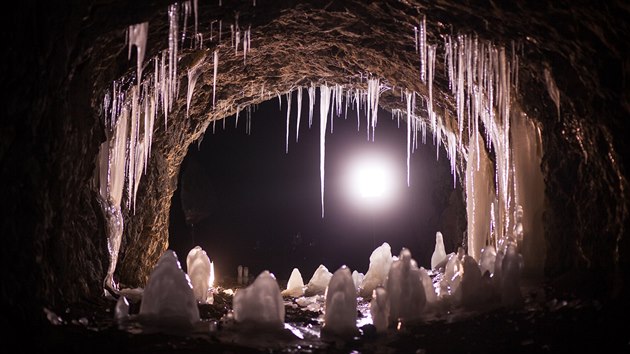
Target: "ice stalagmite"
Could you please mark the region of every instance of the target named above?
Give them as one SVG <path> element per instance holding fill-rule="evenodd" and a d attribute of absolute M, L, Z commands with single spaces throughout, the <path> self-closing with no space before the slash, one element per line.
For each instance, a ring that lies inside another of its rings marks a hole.
<path fill-rule="evenodd" d="M 518 252 L 517 246 L 513 243 L 509 243 L 505 250 L 505 254 L 501 261 L 500 289 L 501 303 L 507 307 L 517 307 L 522 305 L 524 300 L 520 288 L 520 281 L 523 264 L 523 257 Z"/>
<path fill-rule="evenodd" d="M 443 236 L 441 232 L 437 231 L 436 234 L 436 238 L 434 251 L 431 258 L 431 269 L 435 270 L 438 265 L 446 259 L 446 255 L 445 248 L 443 240 Z"/>
<path fill-rule="evenodd" d="M 320 86 L 320 177 L 321 199 L 321 211 L 322 219 L 324 216 L 324 192 L 325 170 L 325 141 L 326 129 L 328 117 L 328 112 L 330 105 L 331 89 L 326 85 L 324 84 Z"/>
<path fill-rule="evenodd" d="M 411 320 L 419 318 L 423 311 L 426 304 L 426 294 L 421 279 L 420 272 L 415 263 L 411 257 L 411 253 L 408 249 L 402 248 L 399 259 L 393 262 L 389 271 L 386 283 L 387 294 L 389 299 L 390 317 L 393 320 Z"/>
<path fill-rule="evenodd" d="M 280 290 L 278 284 L 274 275 L 266 270 L 259 274 L 253 283 L 246 288 L 239 289 L 235 294 L 233 300 L 233 306 L 234 318 L 237 323 L 246 329 L 257 330 L 282 330 L 284 326 L 285 310 Z"/>
<path fill-rule="evenodd" d="M 139 313 L 142 323 L 162 327 L 175 327 L 191 329 L 200 320 L 197 302 L 189 278 L 181 268 L 175 252 L 167 249 L 161 256 L 151 273 L 144 291 Z"/>
<path fill-rule="evenodd" d="M 356 292 L 350 271 L 346 266 L 342 266 L 333 274 L 326 292 L 325 298 L 324 321 L 322 329 L 322 336 L 326 336 L 330 335 L 337 336 L 347 336 L 351 337 L 359 333 L 356 326 L 357 314 L 357 301 Z"/>
<path fill-rule="evenodd" d="M 481 251 L 481 256 L 479 260 L 479 264 L 482 275 L 487 272 L 491 276 L 495 273 L 495 262 L 497 254 L 495 247 L 492 245 L 486 245 Z"/>
<path fill-rule="evenodd" d="M 371 298 L 373 289 L 380 285 L 385 285 L 385 281 L 393 260 L 391 252 L 391 246 L 385 242 L 383 244 L 375 249 L 370 256 L 369 261 L 370 259 L 369 267 L 367 272 L 360 287 L 359 295 L 365 298 Z"/>
<path fill-rule="evenodd" d="M 190 278 L 196 300 L 200 303 L 204 304 L 210 302 L 209 299 L 212 295 L 209 293 L 212 285 L 211 282 L 211 262 L 207 255 L 206 251 L 199 246 L 196 246 L 189 251 L 186 259 L 187 273 Z"/>
<path fill-rule="evenodd" d="M 324 265 L 319 265 L 318 267 L 307 284 L 305 288 L 305 296 L 309 296 L 325 294 L 324 293 L 329 283 L 332 275 Z"/>
<path fill-rule="evenodd" d="M 287 284 L 287 288 L 281 292 L 282 296 L 300 297 L 300 296 L 304 295 L 304 287 L 305 287 L 302 276 L 297 267 L 292 270 L 292 271 Z"/>
<path fill-rule="evenodd" d="M 386 289 L 382 286 L 377 286 L 373 291 L 373 295 L 370 304 L 370 313 L 372 317 L 373 324 L 376 328 L 377 332 L 382 332 L 386 331 L 389 325 L 389 301 Z"/>

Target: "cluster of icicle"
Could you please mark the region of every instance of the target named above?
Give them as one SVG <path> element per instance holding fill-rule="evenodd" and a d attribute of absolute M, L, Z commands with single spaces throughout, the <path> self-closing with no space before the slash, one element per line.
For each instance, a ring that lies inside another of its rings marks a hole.
<path fill-rule="evenodd" d="M 481 229 L 491 229 L 492 236 L 470 237 L 475 246 L 469 251 L 478 256 L 481 242 L 493 236 L 495 243 L 509 234 L 514 223 L 512 219 L 516 189 L 512 175 L 516 167 L 511 160 L 510 120 L 512 88 L 518 86 L 518 58 L 513 47 L 510 57 L 503 47 L 466 35 L 444 36 L 443 49 L 444 67 L 449 81 L 449 88 L 456 104 L 458 128 L 455 132 L 445 127 L 445 119 L 439 114 L 434 103 L 433 86 L 438 45 L 427 42 L 426 17 L 415 29 L 415 46 L 420 58 L 420 79 L 428 88 L 428 98 L 400 87 L 400 98 L 406 102 L 406 111 L 392 110 L 399 120 L 406 113 L 407 143 L 407 183 L 410 184 L 410 157 L 420 142 L 426 143 L 427 123 L 433 135 L 433 143 L 437 145 L 438 159 L 441 144 L 445 144 L 454 184 L 457 178 L 456 167 L 458 156 L 468 163 L 466 177 L 469 211 L 477 206 L 474 196 L 486 193 L 489 187 L 494 195 L 492 203 L 478 214 L 480 219 L 490 220 Z M 192 9 L 195 15 L 194 45 L 203 48 L 203 38 L 197 31 L 197 1 L 185 1 L 182 15 L 178 3 L 169 6 L 169 31 L 168 48 L 152 59 L 154 71 L 142 76 L 143 61 L 146 50 L 148 23 L 129 26 L 129 53 L 134 46 L 137 50 L 137 80 L 124 78 L 113 83 L 112 91 L 107 93 L 103 102 L 103 113 L 108 137 L 101 147 L 98 171 L 101 195 L 108 221 L 109 231 L 110 266 L 105 284 L 115 289 L 113 278 L 123 225 L 120 208 L 125 180 L 127 188 L 127 208 L 134 208 L 139 182 L 150 155 L 154 123 L 159 114 L 163 114 L 165 130 L 169 114 L 179 93 L 179 76 L 177 70 L 179 42 L 184 43 L 188 18 Z M 346 119 L 348 107 L 356 105 L 357 129 L 361 128 L 360 109 L 366 110 L 366 131 L 368 140 L 374 140 L 380 94 L 388 90 L 396 90 L 375 77 L 361 74 L 360 87 L 324 83 L 319 85 L 320 101 L 320 151 L 321 213 L 324 218 L 325 140 L 330 115 L 330 131 L 333 132 L 334 116 L 340 117 L 345 109 Z M 241 47 L 244 64 L 251 45 L 251 29 L 241 30 L 237 18 L 231 28 L 230 44 L 237 56 Z M 487 147 L 493 150 L 496 157 L 495 182 L 489 183 L 489 173 L 483 173 L 485 180 L 480 183 L 474 182 L 488 161 L 479 133 L 482 123 Z M 203 60 L 199 60 L 188 69 L 187 113 L 189 111 L 196 81 L 201 74 Z M 309 129 L 313 122 L 313 109 L 317 87 L 311 83 L 310 87 L 297 87 L 297 106 L 301 107 L 303 92 L 307 88 L 309 102 Z M 285 94 L 287 103 L 286 148 L 288 153 L 289 141 L 292 91 Z M 213 84 L 213 107 L 216 103 L 216 80 L 218 68 L 218 49 L 213 52 L 214 73 Z M 416 113 L 418 95 L 425 100 L 427 117 L 419 117 Z M 247 131 L 251 132 L 250 107 L 237 106 L 236 111 L 237 122 L 240 110 L 246 108 L 248 113 Z M 298 142 L 301 112 L 297 109 L 296 138 Z M 184 30 L 179 33 L 179 21 L 183 16 Z M 222 37 L 222 22 L 219 20 L 218 39 Z M 214 36 L 214 20 L 211 24 L 211 42 Z M 267 97 L 263 84 L 260 96 Z M 280 105 L 282 96 L 277 92 Z"/>

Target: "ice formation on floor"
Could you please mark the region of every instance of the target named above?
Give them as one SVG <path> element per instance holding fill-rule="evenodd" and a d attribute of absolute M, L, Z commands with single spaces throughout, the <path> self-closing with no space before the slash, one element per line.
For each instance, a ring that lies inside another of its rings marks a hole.
<path fill-rule="evenodd" d="M 510 242 L 506 247 L 505 254 L 502 259 L 501 266 L 501 276 L 499 280 L 500 284 L 499 290 L 502 305 L 509 307 L 517 307 L 521 305 L 523 301 L 523 299 L 520 288 L 520 283 L 521 271 L 523 267 L 523 256 L 519 253 L 515 244 Z"/>
<path fill-rule="evenodd" d="M 377 332 L 382 332 L 386 331 L 389 325 L 389 301 L 387 292 L 383 286 L 377 286 L 373 291 L 373 295 L 370 304 L 370 312 L 372 319 L 373 324 L 376 328 Z"/>
<path fill-rule="evenodd" d="M 293 269 L 289 278 L 286 289 L 282 291 L 281 295 L 284 296 L 299 297 L 304 295 L 304 288 L 305 286 L 301 274 L 297 268 L 293 268 Z"/>
<path fill-rule="evenodd" d="M 352 273 L 352 278 L 356 289 L 358 294 L 361 285 L 365 277 L 365 276 L 363 273 L 359 272 L 356 270 L 355 269 Z"/>
<path fill-rule="evenodd" d="M 153 268 L 144 291 L 139 313 L 141 321 L 153 325 L 173 327 L 193 327 L 200 319 L 198 306 L 189 277 L 182 269 L 176 254 L 173 250 L 166 250 Z"/>
<path fill-rule="evenodd" d="M 437 266 L 446 258 L 446 254 L 443 240 L 443 236 L 441 232 L 437 231 L 439 232 L 436 232 L 436 237 L 435 248 L 431 258 L 431 269 L 436 269 Z"/>
<path fill-rule="evenodd" d="M 351 336 L 359 333 L 356 326 L 357 314 L 357 297 L 356 292 L 350 271 L 346 266 L 342 266 L 333 274 L 325 294 L 324 323 L 322 329 L 322 335 Z"/>
<path fill-rule="evenodd" d="M 240 325 L 247 329 L 264 330 L 282 330 L 284 327 L 285 309 L 279 286 L 274 275 L 266 270 L 259 274 L 252 284 L 245 288 L 238 289 L 235 294 L 233 300 L 233 308 L 234 320 Z"/>
<path fill-rule="evenodd" d="M 324 265 L 319 265 L 318 267 L 307 284 L 305 288 L 304 295 L 307 296 L 320 295 L 324 293 L 331 279 L 332 275 Z"/>
<path fill-rule="evenodd" d="M 373 290 L 380 285 L 384 285 L 393 260 L 391 252 L 391 247 L 386 241 L 383 244 L 375 249 L 370 256 L 370 261 L 367 273 L 366 273 L 360 288 L 359 295 L 365 298 L 371 298 Z"/>
<path fill-rule="evenodd" d="M 479 265 L 482 275 L 487 272 L 491 277 L 494 273 L 495 269 L 495 262 L 497 254 L 494 245 L 486 245 L 481 251 L 481 256 L 479 260 Z"/>
<path fill-rule="evenodd" d="M 186 262 L 187 266 L 187 273 L 190 278 L 192 284 L 195 297 L 199 302 L 203 304 L 212 302 L 212 297 L 211 288 L 213 284 L 211 279 L 212 271 L 212 264 L 205 250 L 203 250 L 200 246 L 196 246 L 190 250 L 187 256 Z"/>
<path fill-rule="evenodd" d="M 426 297 L 425 290 L 422 283 L 420 271 L 417 267 L 416 262 L 412 260 L 411 253 L 408 249 L 403 248 L 398 259 L 393 262 L 389 271 L 385 288 L 389 299 L 389 318 L 393 320 L 411 320 L 419 318 L 423 311 L 426 304 Z"/>

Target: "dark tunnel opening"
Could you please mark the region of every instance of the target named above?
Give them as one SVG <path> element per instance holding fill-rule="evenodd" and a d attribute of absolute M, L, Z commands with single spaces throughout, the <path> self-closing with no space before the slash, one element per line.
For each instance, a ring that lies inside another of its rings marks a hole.
<path fill-rule="evenodd" d="M 406 130 L 403 118 L 381 109 L 374 139 L 366 139 L 365 111 L 360 111 L 358 125 L 356 108 L 350 103 L 347 112 L 335 117 L 326 139 L 325 218 L 321 217 L 319 161 L 319 95 L 316 100 L 310 129 L 307 97 L 303 101 L 299 137 L 296 143 L 297 92 L 293 91 L 291 100 L 289 149 L 286 154 L 286 124 L 287 106 L 286 95 L 282 95 L 282 105 L 275 99 L 266 101 L 252 109 L 250 118 L 247 112 L 240 112 L 238 126 L 234 115 L 226 119 L 208 127 L 200 144 L 192 143 L 184 159 L 171 205 L 169 229 L 169 248 L 175 250 L 185 268 L 184 260 L 190 249 L 199 244 L 215 262 L 217 273 L 234 279 L 238 265 L 247 265 L 254 275 L 268 269 L 283 281 L 288 279 L 292 268 L 297 267 L 307 279 L 321 263 L 331 271 L 345 265 L 362 273 L 367 272 L 370 253 L 385 241 L 396 255 L 404 247 L 410 249 L 419 265 L 430 269 L 437 231 L 443 234 L 447 253 L 454 252 L 463 244 L 466 220 L 461 181 L 453 182 L 446 151 L 441 146 L 439 154 L 429 135 L 426 143 L 419 142 L 410 161 L 410 187 L 406 183 Z M 392 172 L 388 194 L 384 199 L 369 200 L 357 194 L 357 171 L 366 162 L 385 161 Z M 248 135 L 248 119 L 252 119 L 251 130 Z"/>

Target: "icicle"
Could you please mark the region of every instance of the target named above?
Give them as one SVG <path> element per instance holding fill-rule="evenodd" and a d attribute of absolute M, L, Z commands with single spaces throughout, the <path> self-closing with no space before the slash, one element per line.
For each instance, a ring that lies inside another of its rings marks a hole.
<path fill-rule="evenodd" d="M 278 99 L 279 109 L 281 112 L 282 108 L 282 105 L 281 96 L 279 92 L 276 92 L 277 97 Z"/>
<path fill-rule="evenodd" d="M 418 27 L 416 26 L 414 26 L 414 36 L 415 50 L 417 54 L 419 49 L 418 46 Z"/>
<path fill-rule="evenodd" d="M 234 32 L 234 25 L 232 24 L 230 25 L 231 39 L 231 47 L 234 48 L 235 39 Z"/>
<path fill-rule="evenodd" d="M 560 92 L 556 84 L 550 68 L 547 64 L 544 69 L 544 77 L 548 92 L 550 97 L 554 103 L 557 109 L 558 118 L 560 118 Z"/>
<path fill-rule="evenodd" d="M 360 131 L 360 93 L 359 89 L 355 89 L 355 97 L 357 116 L 357 131 Z"/>
<path fill-rule="evenodd" d="M 235 119 L 235 128 L 238 128 L 238 123 L 240 111 L 240 105 L 237 105 Z"/>
<path fill-rule="evenodd" d="M 286 127 L 286 144 L 285 153 L 288 153 L 289 142 L 290 122 L 291 101 L 291 97 L 292 95 L 290 91 L 286 94 L 287 106 Z"/>
<path fill-rule="evenodd" d="M 300 141 L 299 140 L 299 134 L 300 122 L 302 107 L 302 92 L 303 90 L 301 86 L 298 86 L 297 91 L 297 112 L 296 133 L 296 142 Z"/>
<path fill-rule="evenodd" d="M 435 46 L 432 45 L 427 47 L 428 65 L 428 86 L 429 98 L 428 105 L 427 109 L 431 125 L 431 129 L 433 133 L 433 141 L 435 144 L 436 134 L 436 122 L 435 115 L 433 111 L 433 84 L 435 61 Z"/>
<path fill-rule="evenodd" d="M 184 13 L 183 18 L 184 18 L 184 22 L 182 30 L 182 48 L 184 45 L 184 43 L 186 35 L 187 24 L 187 20 L 190 15 L 191 10 L 190 6 L 191 6 L 190 0 L 182 2 L 182 5 Z"/>
<path fill-rule="evenodd" d="M 316 94 L 315 87 L 311 82 L 311 86 L 308 88 L 309 102 L 309 129 L 311 128 L 313 119 L 313 110 L 316 97 Z"/>
<path fill-rule="evenodd" d="M 219 43 L 221 42 L 222 34 L 222 20 L 219 20 Z"/>
<path fill-rule="evenodd" d="M 405 96 L 407 104 L 407 161 L 406 159 L 407 167 L 407 182 L 408 188 L 410 185 L 410 164 L 411 142 L 411 92 L 407 91 Z"/>
<path fill-rule="evenodd" d="M 216 81 L 218 69 L 218 50 L 215 50 L 213 56 L 213 63 L 214 67 L 213 72 L 213 108 L 214 110 L 216 99 Z"/>
<path fill-rule="evenodd" d="M 321 199 L 321 203 L 322 219 L 324 216 L 324 188 L 325 166 L 325 140 L 326 128 L 328 112 L 330 105 L 330 96 L 331 92 L 329 87 L 325 84 L 320 86 L 320 177 Z"/>
<path fill-rule="evenodd" d="M 426 82 L 426 44 L 427 46 L 426 37 L 426 16 L 423 16 L 423 18 L 420 30 L 420 45 L 421 69 L 421 78 L 422 82 Z"/>
<path fill-rule="evenodd" d="M 192 97 L 196 83 L 197 79 L 202 74 L 201 65 L 204 63 L 205 55 L 199 57 L 198 61 L 192 65 L 190 69 L 188 69 L 187 73 L 188 79 L 187 102 L 187 117 L 189 114 L 189 110 Z"/>
<path fill-rule="evenodd" d="M 141 82 L 142 72 L 142 66 L 144 58 L 146 51 L 146 46 L 148 30 L 148 22 L 144 22 L 139 24 L 129 26 L 129 30 L 128 31 L 129 35 L 128 42 L 129 40 L 128 60 L 131 56 L 131 50 L 132 46 L 135 46 L 137 51 L 137 82 L 138 86 Z"/>
<path fill-rule="evenodd" d="M 169 53 L 169 77 L 168 81 L 169 85 L 168 104 L 168 111 L 171 110 L 173 101 L 177 93 L 177 73 L 178 51 L 178 42 L 177 38 L 178 34 L 178 4 L 176 3 L 169 6 Z"/>
<path fill-rule="evenodd" d="M 198 33 L 198 0 L 193 0 L 193 5 L 194 19 L 195 23 L 194 26 L 194 32 L 196 36 Z"/>

